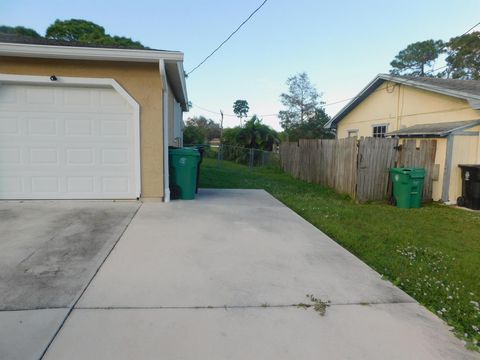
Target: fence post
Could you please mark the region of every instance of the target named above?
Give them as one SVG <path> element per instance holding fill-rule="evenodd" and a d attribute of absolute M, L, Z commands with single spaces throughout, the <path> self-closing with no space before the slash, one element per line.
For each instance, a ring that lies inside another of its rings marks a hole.
<path fill-rule="evenodd" d="M 218 168 L 221 167 L 221 161 L 223 158 L 223 146 L 221 143 L 219 146 L 219 150 L 217 156 L 217 166 Z"/>
<path fill-rule="evenodd" d="M 249 161 L 249 168 L 251 169 L 253 168 L 254 156 L 254 149 L 252 148 L 250 148 Z"/>

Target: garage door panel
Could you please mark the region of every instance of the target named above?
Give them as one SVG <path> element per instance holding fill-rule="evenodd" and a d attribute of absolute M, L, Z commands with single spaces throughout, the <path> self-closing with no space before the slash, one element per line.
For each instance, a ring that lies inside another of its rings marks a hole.
<path fill-rule="evenodd" d="M 20 121 L 18 117 L 4 116 L 6 117 L 0 116 L 0 135 L 12 135 L 19 134 L 20 128 Z"/>
<path fill-rule="evenodd" d="M 94 158 L 95 160 L 94 151 L 92 148 L 70 148 L 66 150 L 66 166 L 71 165 L 75 167 L 81 165 L 90 166 L 94 164 Z"/>
<path fill-rule="evenodd" d="M 46 107 L 55 104 L 55 88 L 51 87 L 37 86 L 31 86 L 29 87 L 24 87 L 26 94 L 26 104 L 41 105 L 39 106 Z"/>
<path fill-rule="evenodd" d="M 2 88 L 0 92 L 0 109 L 2 105 L 15 104 L 17 103 L 17 87 L 7 86 L 2 86 Z"/>
<path fill-rule="evenodd" d="M 59 183 L 59 178 L 56 176 L 31 176 L 31 190 L 33 194 L 37 193 L 55 193 L 55 194 L 60 192 Z"/>
<path fill-rule="evenodd" d="M 19 148 L 8 148 L 2 147 L 4 148 L 0 148 L 0 165 L 19 164 L 21 163 L 21 152 Z"/>
<path fill-rule="evenodd" d="M 0 187 L 5 193 L 19 194 L 23 193 L 24 189 L 23 190 L 22 178 L 19 176 L 0 176 Z"/>
<path fill-rule="evenodd" d="M 134 117 L 132 108 L 121 96 L 112 89 L 47 87 L 43 86 L 12 85 L 0 87 L 0 199 L 20 199 L 131 198 L 137 197 L 136 190 L 136 146 Z"/>
<path fill-rule="evenodd" d="M 95 178 L 92 176 L 74 176 L 66 178 L 67 188 L 67 192 L 72 193 L 92 194 L 95 193 Z"/>
<path fill-rule="evenodd" d="M 104 165 L 127 165 L 129 161 L 128 154 L 128 149 L 126 148 L 110 148 L 106 149 L 102 149 L 101 154 L 101 164 Z"/>
<path fill-rule="evenodd" d="M 85 91 L 84 89 L 72 88 L 65 88 L 62 94 L 62 100 L 64 105 L 69 106 L 92 106 L 93 104 L 94 91 L 90 90 L 91 91 Z"/>
<path fill-rule="evenodd" d="M 113 194 L 126 192 L 130 189 L 130 185 L 129 178 L 125 177 L 120 177 L 117 176 L 113 177 L 103 177 L 102 180 L 102 190 L 103 192 Z"/>
<path fill-rule="evenodd" d="M 51 118 L 30 118 L 27 120 L 28 126 L 28 134 L 33 135 L 57 135 L 58 133 L 57 119 Z"/>
<path fill-rule="evenodd" d="M 50 164 L 59 165 L 59 156 L 58 152 L 59 150 L 56 146 L 51 148 L 30 148 L 29 157 L 29 163 L 33 165 L 39 165 Z"/>
<path fill-rule="evenodd" d="M 84 117 L 82 118 L 65 118 L 63 122 L 65 127 L 65 136 L 94 136 L 94 130 L 95 128 L 93 123 L 93 119 Z"/>

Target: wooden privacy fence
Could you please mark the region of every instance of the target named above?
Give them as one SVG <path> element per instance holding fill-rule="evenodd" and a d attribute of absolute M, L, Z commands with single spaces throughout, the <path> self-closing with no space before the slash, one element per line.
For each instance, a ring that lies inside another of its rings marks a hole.
<path fill-rule="evenodd" d="M 400 144 L 399 139 L 389 138 L 363 138 L 358 141 L 355 137 L 346 139 L 332 140 L 317 139 L 313 140 L 302 140 L 292 143 L 281 143 L 280 148 L 280 162 L 283 169 L 295 177 L 310 182 L 316 183 L 333 188 L 338 192 L 347 194 L 361 202 L 386 199 L 390 192 L 389 171 L 390 167 L 422 167 L 426 169 L 426 174 L 423 195 L 423 200 L 431 200 L 432 194 L 433 171 L 436 151 L 436 140 L 408 140 Z"/>

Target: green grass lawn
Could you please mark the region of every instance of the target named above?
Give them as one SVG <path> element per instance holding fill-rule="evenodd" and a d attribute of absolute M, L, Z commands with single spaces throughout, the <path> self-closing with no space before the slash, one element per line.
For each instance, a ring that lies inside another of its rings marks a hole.
<path fill-rule="evenodd" d="M 250 170 L 245 166 L 224 161 L 218 168 L 216 160 L 205 159 L 201 167 L 200 187 L 213 188 L 246 188 L 264 189 L 354 254 L 454 327 L 457 334 L 468 342 L 470 347 L 479 347 L 480 339 L 480 214 L 430 203 L 419 209 L 399 209 L 384 203 L 357 204 L 348 197 L 336 194 L 328 188 L 298 180 L 276 168 L 258 168 Z"/>

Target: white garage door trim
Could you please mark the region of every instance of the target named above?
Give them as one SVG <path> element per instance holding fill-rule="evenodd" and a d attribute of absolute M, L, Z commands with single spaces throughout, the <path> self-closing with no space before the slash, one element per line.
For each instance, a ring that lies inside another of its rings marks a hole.
<path fill-rule="evenodd" d="M 0 74 L 0 85 L 4 84 L 27 85 L 31 84 L 38 85 L 59 86 L 94 87 L 113 88 L 121 97 L 127 101 L 132 108 L 134 121 L 134 139 L 135 175 L 135 186 L 134 190 L 137 198 L 141 196 L 141 171 L 140 142 L 140 106 L 133 97 L 131 97 L 121 85 L 113 79 L 109 78 L 94 78 L 72 77 L 56 77 L 53 81 L 50 76 L 17 75 L 7 74 Z"/>

